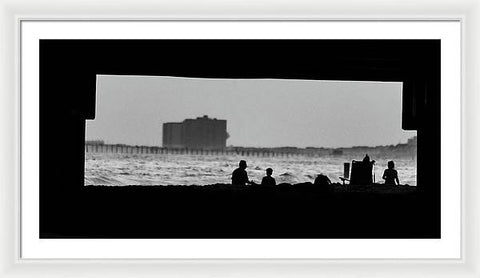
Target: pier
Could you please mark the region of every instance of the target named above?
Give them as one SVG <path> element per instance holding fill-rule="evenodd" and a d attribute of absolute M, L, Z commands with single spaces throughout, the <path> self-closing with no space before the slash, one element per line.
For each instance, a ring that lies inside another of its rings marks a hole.
<path fill-rule="evenodd" d="M 222 149 L 200 149 L 178 148 L 168 148 L 156 146 L 134 146 L 118 144 L 85 144 L 85 153 L 124 154 L 139 154 L 162 155 L 195 155 L 234 156 L 259 157 L 282 157 L 286 158 L 296 156 L 315 157 L 330 155 L 331 151 L 327 149 L 317 149 L 313 151 L 309 149 L 291 148 L 253 148 L 233 147 L 229 147 Z"/>
<path fill-rule="evenodd" d="M 292 147 L 273 147 L 269 148 L 253 147 L 245 147 L 231 146 L 223 148 L 188 148 L 170 147 L 129 145 L 123 144 L 105 144 L 102 140 L 94 141 L 87 141 L 85 145 L 85 153 L 118 154 L 136 154 L 159 155 L 193 155 L 230 156 L 257 157 L 279 157 L 283 158 L 296 157 L 307 157 L 312 158 L 330 156 L 334 156 L 355 157 L 360 158 L 368 154 L 372 157 L 385 156 L 389 156 L 393 158 L 400 157 L 407 157 L 416 160 L 417 153 L 416 136 L 411 140 L 408 143 L 395 145 L 370 147 L 363 146 L 344 148 L 324 148 L 308 147 L 304 148 Z"/>

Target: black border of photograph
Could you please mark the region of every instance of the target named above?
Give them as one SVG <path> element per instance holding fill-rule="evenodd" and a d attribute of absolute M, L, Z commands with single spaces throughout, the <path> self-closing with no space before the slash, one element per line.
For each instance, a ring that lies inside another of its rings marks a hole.
<path fill-rule="evenodd" d="M 40 238 L 440 238 L 440 40 L 40 40 Z M 278 186 L 274 188 L 250 187 L 126 186 L 122 187 L 84 186 L 85 156 L 85 121 L 95 119 L 97 75 L 135 75 L 207 78 L 259 78 L 364 81 L 389 81 L 402 82 L 402 129 L 417 131 L 417 186 L 415 190 L 400 194 L 386 194 L 371 192 L 328 192 L 311 184 Z"/>

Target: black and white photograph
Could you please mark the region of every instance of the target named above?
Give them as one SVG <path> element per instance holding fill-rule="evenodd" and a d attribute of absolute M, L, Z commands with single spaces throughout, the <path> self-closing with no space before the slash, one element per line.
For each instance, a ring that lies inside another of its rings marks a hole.
<path fill-rule="evenodd" d="M 381 0 L 304 2 L 216 0 L 204 4 L 193 1 L 96 1 L 0 0 L 1 43 L 1 144 L 2 148 L 0 230 L 2 241 L 0 277 L 102 277 L 106 276 L 177 277 L 357 277 L 361 276 L 398 277 L 476 277 L 479 272 L 479 187 L 475 185 L 478 160 L 479 117 L 478 73 L 480 61 L 478 37 L 480 6 L 469 0 L 424 1 L 389 3 Z"/>
<path fill-rule="evenodd" d="M 440 238 L 440 40 L 110 40 L 40 40 L 40 238 L 157 238 L 284 239 Z"/>

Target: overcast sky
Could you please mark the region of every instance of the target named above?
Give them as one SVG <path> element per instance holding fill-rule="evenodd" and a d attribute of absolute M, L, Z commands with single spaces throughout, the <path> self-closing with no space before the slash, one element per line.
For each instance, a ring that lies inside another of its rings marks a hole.
<path fill-rule="evenodd" d="M 230 135 L 226 145 L 261 147 L 293 146 L 298 147 L 336 147 L 388 145 L 403 142 L 417 133 L 401 130 L 401 83 L 312 81 L 268 79 L 197 79 L 162 77 L 117 76 L 97 76 L 97 96 L 96 119 L 87 121 L 87 140 L 103 140 L 107 143 L 116 143 L 158 146 L 162 146 L 162 124 L 166 122 L 180 122 L 187 118 L 196 118 L 204 115 L 227 120 L 227 130 Z"/>

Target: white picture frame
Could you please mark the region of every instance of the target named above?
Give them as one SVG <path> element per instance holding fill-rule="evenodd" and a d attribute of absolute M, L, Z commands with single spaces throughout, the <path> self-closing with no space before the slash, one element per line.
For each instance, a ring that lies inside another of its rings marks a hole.
<path fill-rule="evenodd" d="M 1 256 L 0 273 L 5 277 L 34 277 L 41 276 L 56 277 L 72 275 L 81 277 L 126 276 L 194 276 L 207 277 L 223 275 L 248 277 L 309 276 L 329 276 L 339 275 L 350 277 L 377 275 L 383 277 L 431 275 L 437 277 L 477 277 L 480 273 L 477 261 L 479 249 L 478 236 L 478 190 L 474 186 L 475 163 L 473 159 L 479 151 L 474 143 L 479 136 L 478 115 L 474 108 L 479 99 L 474 94 L 480 87 L 475 78 L 480 66 L 478 53 L 479 39 L 479 25 L 475 18 L 480 15 L 480 8 L 466 1 L 445 1 L 435 5 L 438 12 L 420 16 L 422 10 L 433 8 L 430 3 L 418 2 L 415 7 L 386 7 L 379 1 L 363 1 L 350 7 L 350 14 L 339 14 L 344 7 L 341 3 L 332 1 L 327 4 L 297 3 L 279 5 L 279 9 L 267 8 L 274 4 L 264 0 L 255 9 L 246 7 L 241 1 L 230 1 L 228 6 L 224 3 L 211 3 L 206 7 L 192 2 L 155 4 L 146 2 L 120 3 L 117 10 L 111 11 L 108 6 L 98 2 L 94 6 L 78 1 L 55 8 L 46 1 L 15 3 L 2 0 L 1 5 L 4 15 L 1 20 L 4 27 L 2 45 L 6 62 L 2 66 L 2 128 L 5 132 L 1 137 L 4 167 L 0 168 L 5 181 L 1 184 L 3 209 L 1 213 L 1 229 L 3 251 Z M 266 20 L 270 19 L 285 20 L 293 19 L 315 20 L 460 20 L 462 25 L 463 58 L 462 63 L 463 74 L 462 95 L 462 211 L 462 259 L 426 260 L 259 260 L 26 260 L 20 259 L 19 235 L 21 230 L 19 219 L 20 205 L 18 192 L 20 180 L 19 155 L 19 125 L 18 72 L 19 68 L 18 51 L 18 21 L 25 18 L 36 19 L 129 20 L 155 19 L 202 20 L 230 19 L 245 20 L 251 19 Z M 188 5 L 188 12 L 182 9 L 183 5 Z M 442 13 L 448 9 L 448 14 Z"/>

